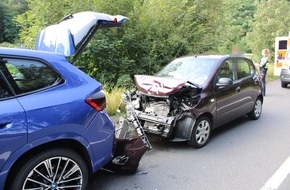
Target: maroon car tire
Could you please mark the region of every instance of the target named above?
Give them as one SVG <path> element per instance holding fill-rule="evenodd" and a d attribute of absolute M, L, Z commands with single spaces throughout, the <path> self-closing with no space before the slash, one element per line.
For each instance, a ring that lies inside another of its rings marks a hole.
<path fill-rule="evenodd" d="M 258 97 L 256 100 L 256 101 L 252 110 L 248 115 L 248 116 L 251 120 L 255 120 L 259 119 L 260 115 L 261 117 L 262 109 L 262 102 L 261 98 Z"/>
<path fill-rule="evenodd" d="M 195 123 L 192 133 L 191 138 L 187 143 L 192 147 L 195 148 L 201 148 L 207 144 L 209 140 L 211 132 L 212 125 L 211 121 L 208 117 L 204 116 L 201 116 Z"/>

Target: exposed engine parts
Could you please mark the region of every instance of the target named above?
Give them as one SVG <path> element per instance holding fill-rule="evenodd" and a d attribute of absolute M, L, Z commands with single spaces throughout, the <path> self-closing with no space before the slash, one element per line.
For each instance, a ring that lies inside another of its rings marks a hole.
<path fill-rule="evenodd" d="M 182 129 L 182 130 L 177 128 L 192 128 L 185 125 L 192 125 L 192 122 L 184 122 L 184 118 L 190 118 L 195 121 L 195 118 L 191 111 L 200 99 L 200 89 L 193 85 L 186 83 L 184 86 L 177 90 L 175 88 L 172 94 L 168 88 L 165 95 L 159 88 L 159 95 L 147 93 L 144 89 L 139 90 L 139 89 L 130 94 L 130 96 L 133 108 L 136 115 L 145 132 L 156 134 L 174 140 L 174 138 L 178 138 L 180 140 L 187 140 L 191 136 L 188 134 L 183 134 L 178 131 L 189 131 L 191 134 L 191 130 Z M 128 116 L 128 107 L 127 109 L 127 118 Z M 178 137 L 174 134 L 178 133 Z"/>

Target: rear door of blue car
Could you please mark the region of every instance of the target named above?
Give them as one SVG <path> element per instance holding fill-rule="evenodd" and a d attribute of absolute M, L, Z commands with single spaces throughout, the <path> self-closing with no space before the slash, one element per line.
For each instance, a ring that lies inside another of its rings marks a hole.
<path fill-rule="evenodd" d="M 0 170 L 6 161 L 14 152 L 16 150 L 27 142 L 27 125 L 25 113 L 22 107 L 18 101 L 15 97 L 13 92 L 11 88 L 11 84 L 7 81 L 12 77 L 8 71 L 9 64 L 4 60 L 0 57 L 0 146 Z"/>
<path fill-rule="evenodd" d="M 72 127 L 65 129 L 66 126 L 58 127 L 69 121 L 72 122 L 71 115 L 75 112 L 71 112 L 73 107 L 78 106 L 80 111 L 83 108 L 79 105 L 86 105 L 83 99 L 79 101 L 75 101 L 77 95 L 77 91 L 70 88 L 66 85 L 61 75 L 49 65 L 50 64 L 43 59 L 47 57 L 41 59 L 36 57 L 10 56 L 2 59 L 6 62 L 6 70 L 5 76 L 12 76 L 8 79 L 12 92 L 16 94 L 17 100 L 21 106 L 25 110 L 25 114 L 27 118 L 27 123 L 28 129 L 26 129 L 28 134 L 27 138 L 28 142 L 43 138 L 42 143 L 46 141 L 48 136 L 59 133 L 62 134 L 61 130 L 66 131 L 73 131 Z M 63 57 L 64 56 L 50 55 L 48 54 L 45 56 L 50 57 L 55 61 L 61 61 L 59 57 Z M 74 102 L 82 102 L 79 104 L 75 105 Z M 79 128 L 80 132 L 85 129 Z M 72 96 L 68 96 L 68 94 L 75 94 Z M 76 116 L 75 121 L 79 120 Z M 75 86 L 78 86 L 77 81 Z"/>

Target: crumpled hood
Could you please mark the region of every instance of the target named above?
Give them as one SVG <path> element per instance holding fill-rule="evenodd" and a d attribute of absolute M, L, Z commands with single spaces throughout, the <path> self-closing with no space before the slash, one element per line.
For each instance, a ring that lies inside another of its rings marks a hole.
<path fill-rule="evenodd" d="M 186 82 L 185 80 L 177 79 L 169 77 L 163 77 L 144 75 L 135 75 L 134 78 L 137 89 L 144 94 L 150 95 L 153 96 L 168 96 L 175 93 L 183 87 L 185 86 Z"/>

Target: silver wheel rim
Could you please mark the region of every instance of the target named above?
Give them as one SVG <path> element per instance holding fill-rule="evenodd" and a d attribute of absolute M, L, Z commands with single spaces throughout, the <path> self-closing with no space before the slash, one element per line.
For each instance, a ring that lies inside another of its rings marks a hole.
<path fill-rule="evenodd" d="M 72 160 L 66 157 L 55 157 L 44 160 L 40 163 L 30 171 L 24 182 L 22 190 L 50 190 L 69 189 L 73 189 L 77 190 L 82 188 L 82 184 L 83 178 L 82 172 L 78 164 Z"/>
<path fill-rule="evenodd" d="M 257 100 L 255 104 L 254 113 L 256 118 L 258 118 L 260 116 L 262 109 L 262 104 L 260 100 Z"/>
<path fill-rule="evenodd" d="M 206 143 L 206 142 L 209 137 L 210 129 L 210 125 L 208 121 L 206 120 L 202 120 L 198 125 L 196 130 L 195 139 L 196 137 L 196 142 L 201 145 L 205 143 Z"/>

